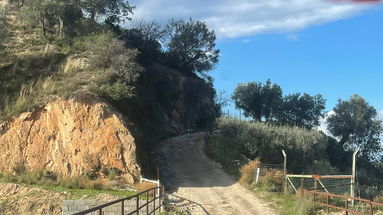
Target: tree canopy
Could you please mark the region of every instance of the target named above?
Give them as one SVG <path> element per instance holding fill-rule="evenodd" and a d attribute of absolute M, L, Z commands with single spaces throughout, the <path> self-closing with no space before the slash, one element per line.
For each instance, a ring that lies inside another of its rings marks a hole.
<path fill-rule="evenodd" d="M 323 114 L 325 106 L 325 100 L 320 94 L 312 96 L 306 93 L 303 94 L 297 93 L 292 94 L 282 97 L 282 88 L 277 84 L 272 84 L 270 80 L 267 80 L 266 83 L 258 82 L 251 82 L 243 84 L 239 84 L 232 95 L 232 99 L 234 100 L 236 107 L 243 110 L 246 117 L 251 117 L 257 121 L 275 122 L 281 124 L 286 124 L 309 128 L 319 125 L 319 119 Z"/>
<path fill-rule="evenodd" d="M 282 90 L 278 84 L 272 84 L 270 80 L 267 80 L 265 84 L 258 82 L 251 82 L 243 84 L 239 84 L 232 95 L 232 99 L 234 100 L 236 107 L 243 110 L 246 117 L 251 117 L 256 120 L 259 121 L 265 120 L 268 121 L 279 112 L 280 105 L 282 101 Z"/>
<path fill-rule="evenodd" d="M 332 135 L 340 138 L 340 144 L 342 144 L 345 149 L 354 150 L 358 147 L 360 147 L 362 156 L 367 159 L 374 160 L 376 153 L 380 152 L 382 148 L 380 141 L 380 137 L 383 130 L 381 121 L 376 118 L 377 114 L 375 108 L 371 106 L 359 95 L 354 95 L 347 101 L 338 100 L 338 103 L 334 109 L 334 114 L 329 116 L 327 120 L 328 128 Z"/>
<path fill-rule="evenodd" d="M 325 108 L 325 100 L 322 95 L 318 95 L 312 96 L 306 93 L 303 94 L 299 93 L 295 93 L 284 97 L 283 100 L 280 113 L 278 115 L 278 121 L 284 123 L 282 124 L 287 124 L 299 126 L 303 127 L 312 128 L 319 125 L 319 117 L 323 116 L 323 112 Z"/>
<path fill-rule="evenodd" d="M 87 12 L 90 16 L 90 18 L 94 19 L 98 18 L 102 16 L 110 21 L 110 22 L 115 23 L 120 23 L 121 21 L 130 20 L 129 16 L 134 13 L 133 12 L 134 7 L 130 6 L 128 2 L 129 1 L 121 0 L 79 0 L 81 8 Z"/>
<path fill-rule="evenodd" d="M 171 20 L 167 26 L 167 31 L 166 46 L 168 59 L 172 65 L 176 66 L 179 69 L 187 73 L 199 73 L 201 74 L 206 71 L 211 70 L 218 60 L 220 50 L 215 48 L 215 43 L 216 37 L 214 31 L 208 29 L 207 25 L 203 22 L 198 21 L 194 22 L 191 18 L 189 21 L 175 20 Z"/>

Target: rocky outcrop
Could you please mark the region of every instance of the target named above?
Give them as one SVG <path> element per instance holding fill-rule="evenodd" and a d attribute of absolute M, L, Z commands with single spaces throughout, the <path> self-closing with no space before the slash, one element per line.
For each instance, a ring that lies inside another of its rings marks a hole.
<path fill-rule="evenodd" d="M 105 169 L 113 168 L 118 168 L 129 183 L 133 183 L 140 175 L 140 169 L 137 163 L 135 140 L 119 115 L 115 112 L 111 110 L 109 106 L 93 96 L 88 94 L 79 95 L 67 100 L 59 100 L 50 103 L 31 112 L 24 113 L 8 123 L 1 126 L 0 138 L 0 172 L 13 172 L 22 165 L 28 171 L 44 169 L 49 170 L 67 176 L 73 176 L 82 175 L 91 172 L 99 172 Z"/>

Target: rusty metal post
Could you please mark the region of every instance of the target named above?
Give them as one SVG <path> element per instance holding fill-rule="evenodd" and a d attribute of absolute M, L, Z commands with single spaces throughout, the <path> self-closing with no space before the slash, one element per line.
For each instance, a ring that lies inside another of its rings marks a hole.
<path fill-rule="evenodd" d="M 102 215 L 102 209 L 101 207 L 98 211 L 98 215 Z"/>
<path fill-rule="evenodd" d="M 136 214 L 139 215 L 139 196 L 136 196 Z"/>
<path fill-rule="evenodd" d="M 146 203 L 146 207 L 147 215 L 149 215 L 149 192 L 146 192 L 146 199 L 147 199 Z"/>
<path fill-rule="evenodd" d="M 121 215 L 124 215 L 124 211 L 125 213 L 124 208 L 124 201 L 122 201 L 121 204 Z"/>
<path fill-rule="evenodd" d="M 329 206 L 329 195 L 327 195 L 327 197 L 326 202 L 328 206 Z M 328 207 L 327 208 L 327 214 L 329 214 L 329 211 L 330 207 Z"/>

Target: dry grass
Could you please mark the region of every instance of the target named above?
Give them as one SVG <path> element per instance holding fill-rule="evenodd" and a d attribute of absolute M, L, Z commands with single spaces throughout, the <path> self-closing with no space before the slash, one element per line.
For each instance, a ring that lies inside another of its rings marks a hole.
<path fill-rule="evenodd" d="M 258 185 L 254 184 L 256 183 L 256 178 L 257 168 L 259 167 L 260 163 L 259 159 L 255 160 L 250 162 L 246 165 L 243 166 L 240 170 L 241 174 L 240 183 L 250 187 L 261 186 L 265 187 L 268 191 L 276 192 L 280 192 L 282 190 L 283 178 L 283 173 L 281 170 L 275 169 L 267 169 L 266 174 L 262 176 L 259 177 Z"/>
<path fill-rule="evenodd" d="M 141 192 L 152 188 L 157 187 L 157 184 L 152 183 L 148 182 L 141 182 L 136 184 L 135 183 L 134 188 Z M 154 190 L 148 193 L 151 195 L 154 195 Z"/>
<path fill-rule="evenodd" d="M 251 161 L 246 165 L 245 165 L 240 169 L 241 177 L 239 181 L 240 183 L 248 186 L 252 186 L 255 182 L 256 178 L 256 173 L 258 166 L 259 168 L 260 163 L 259 159 L 255 159 L 257 160 Z"/>

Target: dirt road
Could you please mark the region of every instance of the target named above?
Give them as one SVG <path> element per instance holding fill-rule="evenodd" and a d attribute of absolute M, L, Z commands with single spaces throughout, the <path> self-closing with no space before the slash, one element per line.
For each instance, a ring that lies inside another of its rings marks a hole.
<path fill-rule="evenodd" d="M 251 192 L 241 186 L 233 180 L 233 178 L 223 171 L 218 164 L 207 158 L 203 151 L 204 139 L 204 133 L 196 133 L 194 134 L 186 135 L 173 138 L 162 143 L 159 153 L 161 167 L 161 178 L 167 188 L 170 188 L 171 192 L 170 198 L 178 202 L 177 206 L 185 207 L 189 208 L 190 213 L 194 215 L 272 215 L 278 214 L 274 210 L 270 209 L 267 204 L 258 198 Z"/>

